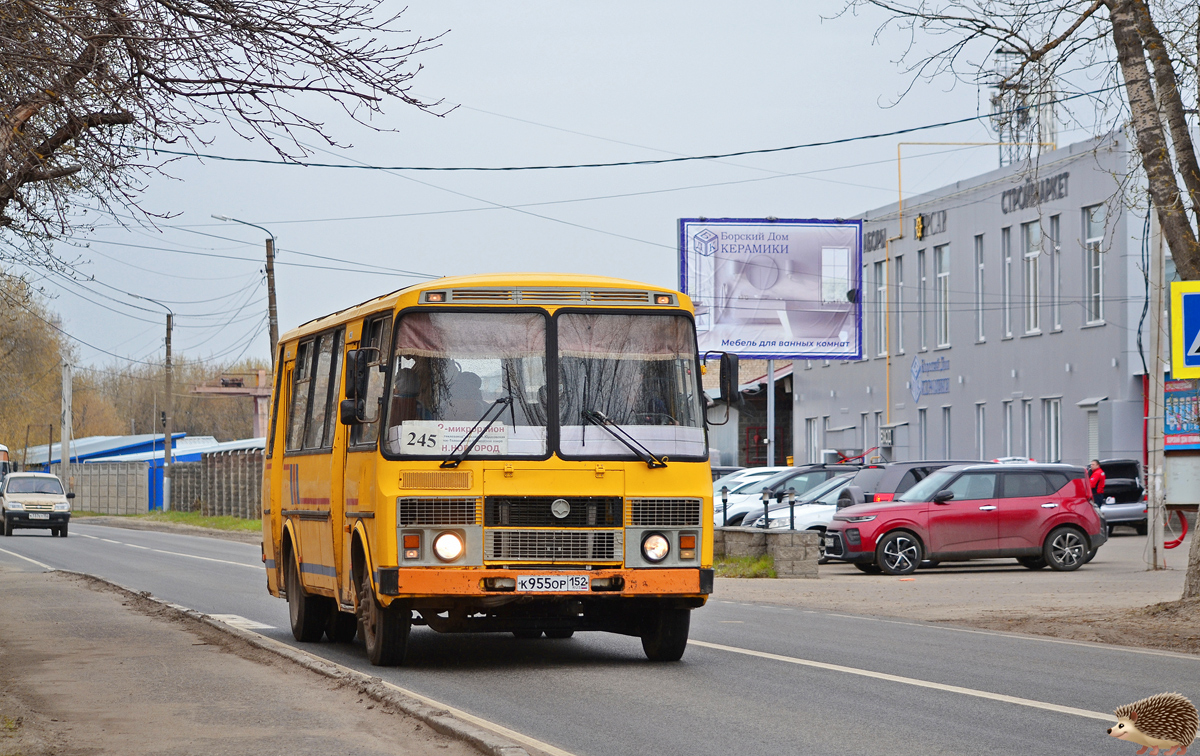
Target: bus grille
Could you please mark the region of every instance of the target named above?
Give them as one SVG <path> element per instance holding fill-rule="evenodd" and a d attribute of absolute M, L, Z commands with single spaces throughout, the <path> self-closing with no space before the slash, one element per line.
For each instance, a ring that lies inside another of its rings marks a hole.
<path fill-rule="evenodd" d="M 450 289 L 447 302 L 496 302 L 561 304 L 578 303 L 607 304 L 650 304 L 654 302 L 654 293 L 649 291 L 609 289 L 587 290 L 543 288 L 532 287 L 523 289 L 489 288 L 472 288 Z"/>
<path fill-rule="evenodd" d="M 631 508 L 630 524 L 634 526 L 699 526 L 701 522 L 701 499 L 665 498 L 641 498 L 630 500 Z"/>
<path fill-rule="evenodd" d="M 621 532 L 603 531 L 485 530 L 485 560 L 549 562 L 568 561 L 620 561 L 622 552 Z"/>
<path fill-rule="evenodd" d="M 497 496 L 485 498 L 484 525 L 491 526 L 574 528 L 583 527 L 621 527 L 623 510 L 621 497 L 511 497 Z M 557 518 L 552 512 L 552 504 L 560 499 L 567 502 L 570 511 L 564 518 Z"/>
<path fill-rule="evenodd" d="M 476 525 L 476 520 L 477 499 L 472 497 L 412 497 L 397 499 L 397 521 L 400 526 L 427 525 Z"/>

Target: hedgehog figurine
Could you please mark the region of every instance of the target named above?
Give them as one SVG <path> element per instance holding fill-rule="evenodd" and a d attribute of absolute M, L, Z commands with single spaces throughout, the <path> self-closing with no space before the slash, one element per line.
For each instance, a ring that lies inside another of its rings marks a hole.
<path fill-rule="evenodd" d="M 1114 713 L 1119 721 L 1106 731 L 1113 737 L 1144 746 L 1136 752 L 1140 756 L 1149 750 L 1150 756 L 1158 756 L 1161 748 L 1164 756 L 1183 756 L 1195 738 L 1199 722 L 1196 707 L 1185 697 L 1177 693 L 1162 693 L 1117 708 Z"/>

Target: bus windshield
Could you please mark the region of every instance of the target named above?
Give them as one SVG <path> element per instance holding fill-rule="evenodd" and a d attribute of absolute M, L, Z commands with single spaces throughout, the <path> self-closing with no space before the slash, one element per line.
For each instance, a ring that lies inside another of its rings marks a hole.
<path fill-rule="evenodd" d="M 388 414 L 387 448 L 391 454 L 445 458 L 463 450 L 479 431 L 484 433 L 471 451 L 471 457 L 546 456 L 547 447 L 546 316 L 540 313 L 411 312 L 402 316 L 396 328 L 392 384 Z M 494 423 L 478 422 L 501 399 L 510 399 Z"/>
<path fill-rule="evenodd" d="M 557 317 L 560 449 L 565 458 L 634 457 L 634 453 L 604 428 L 589 422 L 588 417 L 600 414 L 655 456 L 705 457 L 707 453 L 699 386 L 694 332 L 690 319 L 676 315 L 612 314 L 608 313 L 564 313 Z"/>

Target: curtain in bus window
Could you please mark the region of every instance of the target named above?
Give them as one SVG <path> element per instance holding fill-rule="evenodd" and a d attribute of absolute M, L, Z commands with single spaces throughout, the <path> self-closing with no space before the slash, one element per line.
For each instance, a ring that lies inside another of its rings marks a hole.
<path fill-rule="evenodd" d="M 288 432 L 286 448 L 289 451 L 297 451 L 303 447 L 305 420 L 307 413 L 312 364 L 311 356 L 314 342 L 310 341 L 299 345 L 296 358 L 292 370 L 292 395 L 288 423 Z"/>
<path fill-rule="evenodd" d="M 695 337 L 691 320 L 677 315 L 643 315 L 566 313 L 558 317 L 560 442 L 562 453 L 576 457 L 633 457 L 632 452 L 607 431 L 584 420 L 584 412 L 601 412 L 656 455 L 702 457 L 707 453 L 696 364 Z"/>
<path fill-rule="evenodd" d="M 499 398 L 512 398 L 471 452 L 472 456 L 543 456 L 546 452 L 547 401 L 546 378 L 546 317 L 540 313 L 418 312 L 405 315 L 396 326 L 392 383 L 388 406 L 388 449 L 394 454 L 445 457 L 460 449 L 470 430 Z"/>

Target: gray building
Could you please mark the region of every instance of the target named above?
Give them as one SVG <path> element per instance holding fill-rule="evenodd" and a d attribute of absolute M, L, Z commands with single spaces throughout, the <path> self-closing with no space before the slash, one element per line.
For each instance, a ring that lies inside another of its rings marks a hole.
<path fill-rule="evenodd" d="M 1138 175 L 1124 135 L 1118 133 L 1060 149 L 903 201 L 902 211 L 894 204 L 865 213 L 862 280 L 864 359 L 860 361 L 796 361 L 793 374 L 793 446 L 796 463 L 821 460 L 825 451 L 879 449 L 869 456 L 900 460 L 927 458 L 980 459 L 1013 456 L 1081 464 L 1094 457 L 1143 457 L 1143 363 L 1136 340 L 1147 291 L 1140 264 L 1145 217 L 1124 207 L 1126 178 Z"/>

